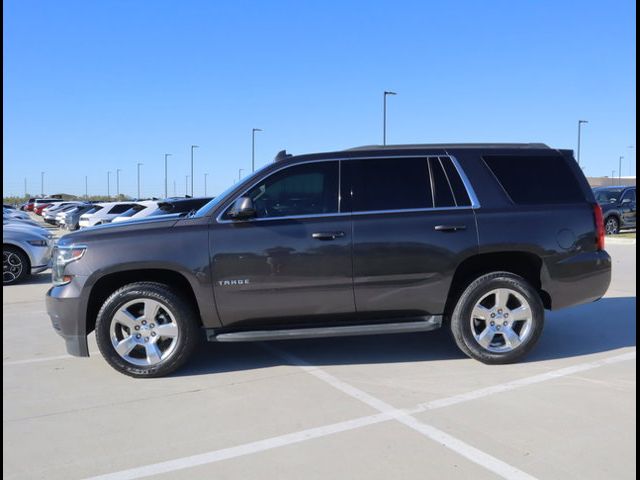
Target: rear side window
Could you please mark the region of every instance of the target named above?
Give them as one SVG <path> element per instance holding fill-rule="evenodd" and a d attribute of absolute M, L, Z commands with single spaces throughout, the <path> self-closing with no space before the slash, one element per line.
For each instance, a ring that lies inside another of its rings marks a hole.
<path fill-rule="evenodd" d="M 433 206 L 429 175 L 428 163 L 426 158 L 391 158 L 387 159 L 370 159 L 345 161 L 342 163 L 345 173 L 352 183 L 352 211 L 378 211 L 412 209 L 429 208 Z"/>
<path fill-rule="evenodd" d="M 573 203 L 585 201 L 585 197 L 574 174 L 563 158 L 559 156 L 523 156 L 498 155 L 484 157 L 485 162 L 514 203 L 525 205 L 535 205 Z"/>
<path fill-rule="evenodd" d="M 131 208 L 131 204 L 120 204 L 112 207 L 112 208 L 109 212 L 109 214 L 117 214 L 122 213 L 126 211 L 130 208 Z"/>

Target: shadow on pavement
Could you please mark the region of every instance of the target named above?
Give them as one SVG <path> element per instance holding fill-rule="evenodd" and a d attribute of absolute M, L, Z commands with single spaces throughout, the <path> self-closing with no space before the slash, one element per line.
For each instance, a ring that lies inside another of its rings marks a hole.
<path fill-rule="evenodd" d="M 548 313 L 544 332 L 538 344 L 524 361 L 531 362 L 572 357 L 609 351 L 636 345 L 635 297 L 606 298 L 594 303 Z M 369 364 L 436 361 L 466 358 L 457 348 L 446 329 L 438 331 L 421 333 L 281 341 L 269 343 L 275 346 L 300 356 L 313 365 Z M 283 365 L 283 361 L 268 352 L 257 343 L 213 343 L 202 346 L 194 358 L 174 376 L 186 376 L 256 369 Z"/>

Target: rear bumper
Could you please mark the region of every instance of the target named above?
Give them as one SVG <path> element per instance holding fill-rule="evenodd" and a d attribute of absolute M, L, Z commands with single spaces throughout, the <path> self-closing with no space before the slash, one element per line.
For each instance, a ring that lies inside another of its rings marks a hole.
<path fill-rule="evenodd" d="M 550 266 L 545 264 L 542 273 L 542 288 L 551 296 L 551 306 L 553 310 L 591 302 L 598 300 L 604 296 L 608 289 L 611 281 L 611 258 L 605 250 L 595 252 L 584 252 L 567 258 Z"/>
<path fill-rule="evenodd" d="M 61 287 L 54 287 L 50 288 L 46 295 L 46 308 L 54 329 L 65 341 L 67 351 L 70 355 L 82 357 L 89 357 L 87 338 L 86 335 L 85 307 L 80 296 L 73 296 L 73 289 L 69 289 L 65 286 Z"/>

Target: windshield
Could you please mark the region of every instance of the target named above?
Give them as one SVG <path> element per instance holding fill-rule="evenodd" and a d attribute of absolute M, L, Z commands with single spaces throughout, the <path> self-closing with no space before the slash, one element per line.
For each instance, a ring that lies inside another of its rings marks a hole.
<path fill-rule="evenodd" d="M 622 189 L 606 189 L 602 190 L 597 190 L 594 192 L 597 202 L 600 204 L 618 203 L 622 193 Z"/>

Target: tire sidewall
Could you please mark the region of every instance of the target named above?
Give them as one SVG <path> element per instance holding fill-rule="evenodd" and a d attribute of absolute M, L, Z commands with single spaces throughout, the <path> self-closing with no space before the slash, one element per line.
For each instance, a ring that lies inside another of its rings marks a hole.
<path fill-rule="evenodd" d="M 454 337 L 460 348 L 468 355 L 484 363 L 495 364 L 512 363 L 518 360 L 530 352 L 537 342 L 542 332 L 544 325 L 544 308 L 538 292 L 520 276 L 504 272 L 485 275 L 470 284 L 460 298 L 452 316 L 451 326 Z M 472 330 L 470 321 L 473 309 L 479 300 L 491 291 L 500 288 L 504 288 L 516 291 L 524 297 L 529 304 L 532 312 L 532 329 L 527 339 L 513 351 L 497 353 L 486 350 L 475 340 Z"/>
<path fill-rule="evenodd" d="M 125 286 L 112 294 L 104 303 L 97 316 L 95 329 L 97 342 L 100 352 L 110 365 L 120 372 L 130 376 L 146 378 L 158 377 L 168 375 L 184 364 L 194 348 L 198 328 L 196 326 L 193 309 L 181 298 L 164 285 L 152 283 L 140 283 Z M 171 355 L 156 365 L 150 366 L 141 366 L 130 364 L 117 353 L 111 342 L 110 333 L 111 322 L 116 312 L 126 303 L 138 299 L 152 299 L 158 301 L 166 308 L 170 310 L 178 326 L 179 332 L 177 343 Z"/>

